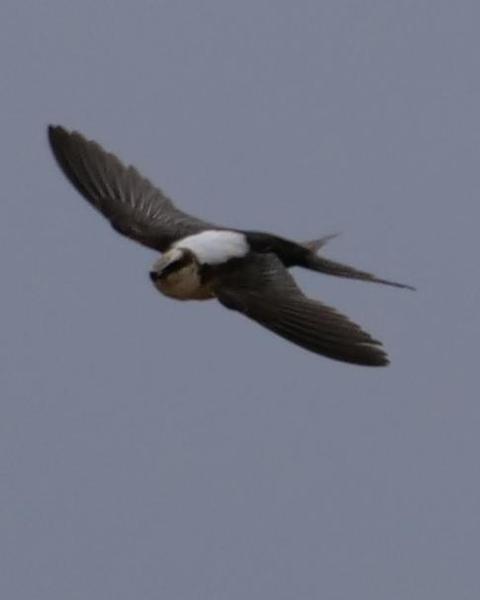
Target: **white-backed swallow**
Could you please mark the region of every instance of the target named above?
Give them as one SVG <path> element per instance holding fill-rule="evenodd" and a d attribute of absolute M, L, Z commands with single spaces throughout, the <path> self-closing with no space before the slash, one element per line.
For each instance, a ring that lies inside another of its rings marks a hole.
<path fill-rule="evenodd" d="M 319 255 L 318 251 L 333 235 L 309 242 L 299 243 L 267 233 L 226 228 L 209 223 L 189 215 L 178 209 L 162 191 L 154 186 L 133 167 L 122 164 L 118 158 L 76 132 L 70 132 L 59 126 L 50 126 L 48 131 L 51 148 L 62 171 L 78 191 L 109 220 L 114 229 L 126 236 L 162 253 L 150 272 L 150 278 L 157 289 L 167 296 L 181 300 L 200 300 L 216 298 L 226 307 L 242 313 L 282 337 L 308 350 L 338 360 L 359 365 L 386 366 L 388 359 L 379 342 L 346 317 L 334 309 L 304 295 L 289 272 L 289 267 L 298 266 L 331 275 L 414 289 L 410 286 L 378 278 L 371 274 L 331 260 Z"/>

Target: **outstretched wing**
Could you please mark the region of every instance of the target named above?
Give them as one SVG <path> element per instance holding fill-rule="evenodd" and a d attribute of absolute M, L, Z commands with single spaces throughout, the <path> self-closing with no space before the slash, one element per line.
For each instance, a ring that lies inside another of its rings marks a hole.
<path fill-rule="evenodd" d="M 306 297 L 298 287 L 293 278 L 278 258 L 273 254 L 254 254 L 249 258 L 238 261 L 236 268 L 232 264 L 219 275 L 218 284 L 215 291 L 220 302 L 228 308 L 238 311 L 279 335 L 308 350 L 337 360 L 360 365 L 377 366 L 386 366 L 389 361 L 379 342 L 354 323 L 334 309 L 319 302 Z"/>
<path fill-rule="evenodd" d="M 77 132 L 70 132 L 59 126 L 50 126 L 48 132 L 51 149 L 62 171 L 78 191 L 111 222 L 114 229 L 132 239 L 152 248 L 164 252 L 175 240 L 209 229 L 219 228 L 187 214 L 177 209 L 169 198 L 156 188 L 133 167 L 123 165 L 117 157 L 107 152 L 96 142 L 88 140 Z"/>

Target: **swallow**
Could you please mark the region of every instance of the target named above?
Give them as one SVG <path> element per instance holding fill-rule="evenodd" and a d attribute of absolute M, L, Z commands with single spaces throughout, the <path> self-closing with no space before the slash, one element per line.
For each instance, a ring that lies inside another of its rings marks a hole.
<path fill-rule="evenodd" d="M 48 126 L 48 136 L 51 149 L 60 169 L 81 195 L 108 219 L 117 232 L 161 253 L 149 273 L 153 286 L 164 295 L 179 300 L 201 300 L 216 299 L 225 307 L 242 314 L 282 337 L 307 350 L 346 363 L 369 366 L 386 366 L 389 361 L 381 343 L 337 310 L 304 295 L 288 269 L 299 267 L 334 276 L 383 284 L 400 288 L 415 289 L 408 285 L 379 278 L 371 274 L 321 256 L 320 251 L 333 236 L 325 236 L 316 240 L 300 243 L 273 234 L 218 226 L 190 215 L 178 209 L 169 197 L 131 166 L 126 166 L 113 154 L 106 151 L 98 144 L 75 131 L 71 132 L 60 126 Z"/>

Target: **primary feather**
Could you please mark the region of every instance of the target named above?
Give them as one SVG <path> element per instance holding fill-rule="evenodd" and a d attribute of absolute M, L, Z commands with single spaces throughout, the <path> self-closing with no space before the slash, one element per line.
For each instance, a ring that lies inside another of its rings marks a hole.
<path fill-rule="evenodd" d="M 105 151 L 101 146 L 76 132 L 71 133 L 59 126 L 50 126 L 48 130 L 50 145 L 58 164 L 68 179 L 85 198 L 108 219 L 116 230 L 130 238 L 152 248 L 164 252 L 173 242 L 206 229 L 216 229 L 216 226 L 191 216 L 176 208 L 172 201 L 159 189 L 154 186 L 132 166 L 126 166 L 114 155 Z"/>
<path fill-rule="evenodd" d="M 222 304 L 241 313 L 288 340 L 306 349 L 340 361 L 369 366 L 386 366 L 389 361 L 379 342 L 346 317 L 327 305 L 306 297 L 296 284 L 293 278 L 278 258 L 273 254 L 256 254 L 246 261 L 241 261 L 224 272 L 219 278 L 216 294 Z"/>

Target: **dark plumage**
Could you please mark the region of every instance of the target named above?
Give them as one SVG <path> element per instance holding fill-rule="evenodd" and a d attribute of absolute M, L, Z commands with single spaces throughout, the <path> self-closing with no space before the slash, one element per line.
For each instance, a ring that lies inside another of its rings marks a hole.
<path fill-rule="evenodd" d="M 161 190 L 155 187 L 132 166 L 124 166 L 115 156 L 75 131 L 71 133 L 59 126 L 50 126 L 48 132 L 51 149 L 62 171 L 79 192 L 106 217 L 117 231 L 136 241 L 163 253 L 150 273 L 154 285 L 166 295 L 179 299 L 206 299 L 215 297 L 227 308 L 238 311 L 286 339 L 308 350 L 340 361 L 369 366 L 383 366 L 388 364 L 388 359 L 379 342 L 336 310 L 305 296 L 287 270 L 294 265 L 327 274 L 412 289 L 407 285 L 378 278 L 371 274 L 327 259 L 317 253 L 332 235 L 302 244 L 264 232 L 244 231 L 216 226 L 191 216 L 179 210 Z"/>

